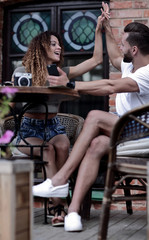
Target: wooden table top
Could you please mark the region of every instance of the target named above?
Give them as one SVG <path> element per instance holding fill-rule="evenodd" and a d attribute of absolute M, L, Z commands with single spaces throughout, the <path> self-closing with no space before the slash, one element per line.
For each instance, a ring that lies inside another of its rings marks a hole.
<path fill-rule="evenodd" d="M 22 87 L 14 86 L 16 87 L 9 86 L 9 88 L 14 88 L 18 89 L 18 92 L 16 92 L 14 97 L 12 101 L 15 102 L 34 102 L 38 103 L 42 102 L 40 101 L 52 104 L 53 103 L 60 103 L 63 101 L 70 101 L 79 98 L 79 95 L 77 91 L 63 86 L 49 87 L 43 86 L 36 87 L 38 86 Z M 2 96 L 1 89 L 5 87 L 0 86 L 0 97 Z"/>

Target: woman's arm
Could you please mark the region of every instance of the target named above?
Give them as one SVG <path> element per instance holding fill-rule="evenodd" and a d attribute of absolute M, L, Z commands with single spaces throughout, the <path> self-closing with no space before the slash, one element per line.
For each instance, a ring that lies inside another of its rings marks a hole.
<path fill-rule="evenodd" d="M 101 33 L 102 25 L 102 17 L 103 17 L 102 15 L 98 17 L 98 19 L 97 24 L 95 32 L 95 43 L 93 55 L 91 58 L 75 66 L 70 66 L 69 74 L 68 77 L 69 79 L 74 78 L 83 74 L 89 71 L 94 68 L 98 65 L 102 63 L 103 59 L 103 54 L 102 37 L 102 31 Z"/>

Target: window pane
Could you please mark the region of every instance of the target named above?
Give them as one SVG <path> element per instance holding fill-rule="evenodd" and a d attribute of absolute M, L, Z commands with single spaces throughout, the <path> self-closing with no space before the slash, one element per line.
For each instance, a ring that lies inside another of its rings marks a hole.
<path fill-rule="evenodd" d="M 100 10 L 80 10 L 78 11 L 63 11 L 62 14 L 62 18 L 61 33 L 63 37 L 64 46 L 64 50 L 68 52 L 81 51 L 79 52 L 86 51 L 92 51 L 94 47 L 95 28 L 96 28 L 97 19 L 101 12 Z"/>
<path fill-rule="evenodd" d="M 90 71 L 74 79 L 74 80 L 79 81 L 89 81 L 98 80 L 103 78 L 103 65 L 101 64 L 99 65 L 98 65 Z M 72 57 L 66 58 L 65 59 L 65 66 L 76 66 L 76 65 L 81 63 L 86 60 L 90 58 L 89 57 L 85 57 L 85 56 L 78 59 L 77 58 L 70 58 Z"/>
<path fill-rule="evenodd" d="M 50 30 L 51 26 L 51 13 L 49 12 L 33 12 L 27 13 L 23 12 L 25 13 L 12 13 L 11 18 L 11 31 L 12 35 L 11 48 L 11 53 L 23 53 L 27 51 L 27 47 L 30 42 L 34 37 L 40 33 L 45 31 Z"/>
<path fill-rule="evenodd" d="M 66 112 L 79 115 L 86 119 L 88 112 L 94 109 L 102 110 L 106 110 L 106 105 L 107 97 L 100 96 L 84 95 L 82 94 L 78 100 L 74 101 L 70 101 L 62 102 L 60 107 L 60 111 L 62 112 Z M 88 72 L 74 79 L 76 81 L 89 81 L 98 80 L 103 78 L 103 65 L 101 64 L 95 68 Z M 65 57 L 65 66 L 74 66 L 88 59 L 90 57 L 81 57 L 80 59 L 67 57 L 66 59 Z"/>

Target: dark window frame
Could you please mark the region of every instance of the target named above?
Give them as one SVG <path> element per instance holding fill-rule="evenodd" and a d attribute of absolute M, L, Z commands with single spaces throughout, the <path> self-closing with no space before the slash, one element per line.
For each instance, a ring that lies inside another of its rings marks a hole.
<path fill-rule="evenodd" d="M 77 7 L 76 5 L 76 1 L 66 2 L 68 1 L 62 2 L 45 2 L 39 5 L 37 0 L 37 4 L 33 3 L 20 4 L 17 4 L 4 8 L 4 15 L 3 46 L 2 53 L 3 57 L 2 70 L 3 68 L 2 75 L 2 82 L 10 80 L 10 76 L 12 75 L 12 71 L 11 60 L 13 58 L 22 58 L 24 54 L 10 54 L 10 50 L 9 52 L 11 38 L 9 28 L 10 30 L 11 13 L 35 11 L 46 11 L 51 10 L 51 30 L 56 31 L 61 34 L 60 24 L 59 24 L 61 20 L 61 12 L 64 10 L 79 10 L 83 8 L 86 9 L 94 9 L 98 8 L 100 9 L 102 1 L 77 1 Z M 91 51 L 87 51 L 82 53 L 80 52 L 65 52 L 63 57 L 76 56 L 78 57 L 83 54 L 85 56 L 89 57 L 93 54 L 92 53 Z M 107 54 L 105 49 L 103 55 L 104 60 L 103 64 L 104 66 L 103 77 L 104 77 L 108 78 L 109 74 L 108 73 L 108 67 Z M 57 19 L 57 22 L 54 20 Z M 110 1 L 105 1 L 108 2 Z"/>

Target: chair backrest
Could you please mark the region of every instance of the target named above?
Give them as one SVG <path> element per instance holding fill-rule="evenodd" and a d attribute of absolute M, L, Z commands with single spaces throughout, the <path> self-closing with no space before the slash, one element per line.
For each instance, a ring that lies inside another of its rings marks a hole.
<path fill-rule="evenodd" d="M 13 116 L 8 116 L 10 117 L 6 117 L 4 120 L 3 127 L 2 128 L 3 132 L 7 130 L 10 130 L 14 132 L 15 130 L 15 120 Z"/>
<path fill-rule="evenodd" d="M 141 153 L 143 158 L 144 157 L 143 153 L 145 154 L 144 148 L 148 143 L 148 148 L 146 149 L 149 149 L 149 139 L 146 137 L 149 137 L 149 105 L 146 105 L 139 107 L 128 112 L 121 117 L 117 122 L 112 132 L 110 144 L 110 152 L 112 151 L 115 156 L 117 150 L 125 150 L 128 145 L 130 147 L 126 149 L 131 149 L 131 145 L 133 149 L 134 142 L 136 144 L 136 148 L 134 145 L 134 154 L 135 157 L 137 153 L 137 149 L 140 148 L 140 151 L 138 152 L 139 157 L 141 157 Z M 149 157 L 149 151 L 147 152 L 146 150 L 146 157 Z M 124 152 L 124 155 L 128 155 L 128 152 Z M 141 143 L 143 148 L 139 147 Z M 130 154 L 132 153 L 129 150 Z M 138 147 L 137 145 L 138 142 Z M 117 153 L 120 155 L 118 152 Z"/>
<path fill-rule="evenodd" d="M 70 141 L 71 146 L 72 146 L 78 137 L 82 129 L 84 121 L 84 119 L 80 116 L 72 114 L 63 113 L 59 113 L 57 114 L 58 118 L 63 126 L 64 126 L 68 137 Z"/>

